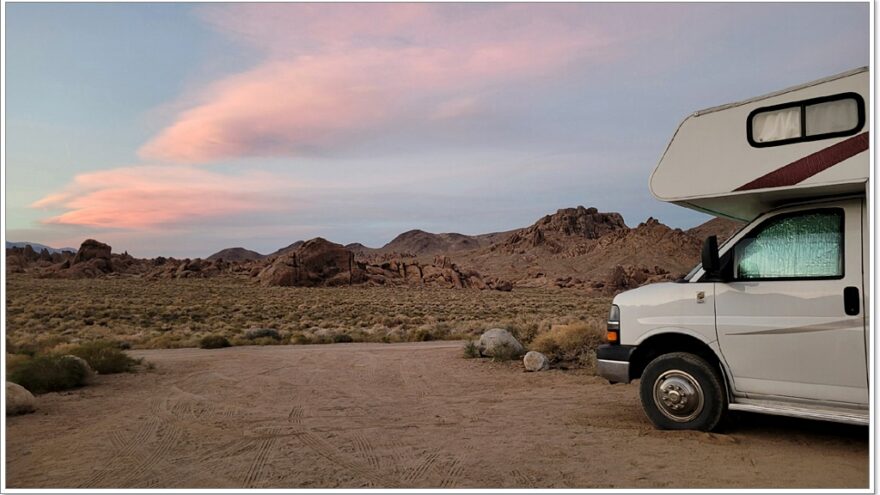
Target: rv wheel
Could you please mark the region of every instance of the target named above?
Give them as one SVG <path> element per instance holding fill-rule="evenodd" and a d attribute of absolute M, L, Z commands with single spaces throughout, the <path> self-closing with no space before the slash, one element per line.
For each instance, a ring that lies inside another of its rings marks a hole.
<path fill-rule="evenodd" d="M 649 363 L 643 372 L 640 383 L 640 396 L 643 408 L 647 416 L 658 429 L 688 429 L 710 431 L 718 425 L 726 408 L 726 401 L 720 375 L 705 359 L 691 353 L 677 352 L 659 356 Z"/>

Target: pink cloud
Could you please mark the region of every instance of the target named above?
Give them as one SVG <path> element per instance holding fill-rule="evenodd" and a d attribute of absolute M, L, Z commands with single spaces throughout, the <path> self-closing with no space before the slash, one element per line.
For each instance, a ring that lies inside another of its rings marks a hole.
<path fill-rule="evenodd" d="M 146 228 L 214 217 L 222 217 L 246 212 L 290 209 L 290 200 L 283 196 L 298 186 L 265 173 L 251 172 L 239 175 L 223 175 L 196 168 L 146 165 L 105 170 L 77 175 L 72 182 L 62 190 L 48 195 L 32 204 L 33 208 L 64 209 L 64 213 L 47 219 L 43 223 L 108 228 L 132 229 Z"/>
<path fill-rule="evenodd" d="M 180 163 L 203 163 L 244 156 L 295 155 L 332 147 L 409 118 L 429 121 L 441 114 L 452 118 L 465 113 L 451 108 L 482 88 L 513 83 L 560 69 L 571 61 L 600 60 L 611 56 L 610 37 L 597 23 L 571 22 L 574 5 L 298 4 L 235 4 L 201 10 L 204 19 L 218 30 L 264 51 L 265 59 L 250 70 L 210 83 L 160 133 L 142 147 L 139 154 L 146 159 Z M 473 109 L 477 101 L 467 103 Z"/>

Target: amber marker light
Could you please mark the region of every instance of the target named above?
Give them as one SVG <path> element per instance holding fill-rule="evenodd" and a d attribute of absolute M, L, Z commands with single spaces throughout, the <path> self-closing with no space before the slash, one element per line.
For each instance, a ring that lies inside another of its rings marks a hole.
<path fill-rule="evenodd" d="M 606 341 L 610 344 L 619 344 L 620 342 L 619 334 L 620 328 L 620 311 L 618 305 L 612 305 L 609 314 L 607 325 Z"/>

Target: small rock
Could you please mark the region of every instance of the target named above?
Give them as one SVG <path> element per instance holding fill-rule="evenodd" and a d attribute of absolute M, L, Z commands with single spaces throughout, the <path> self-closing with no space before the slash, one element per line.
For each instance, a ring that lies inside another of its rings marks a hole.
<path fill-rule="evenodd" d="M 504 280 L 500 280 L 495 283 L 495 290 L 506 292 L 510 292 L 513 288 L 513 286 L 511 282 Z"/>
<path fill-rule="evenodd" d="M 18 384 L 6 381 L 6 416 L 24 414 L 34 412 L 35 408 L 35 399 L 33 394 Z"/>
<path fill-rule="evenodd" d="M 527 371 L 543 371 L 549 369 L 549 359 L 542 353 L 535 351 L 530 351 L 523 357 L 523 363 Z"/>

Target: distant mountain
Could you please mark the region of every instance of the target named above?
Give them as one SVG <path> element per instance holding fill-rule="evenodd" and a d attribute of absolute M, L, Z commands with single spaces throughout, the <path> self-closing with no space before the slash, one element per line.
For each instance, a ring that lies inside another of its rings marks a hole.
<path fill-rule="evenodd" d="M 668 227 L 652 217 L 634 227 L 628 227 L 620 214 L 579 206 L 574 208 L 564 208 L 540 218 L 530 226 L 504 232 L 470 235 L 412 230 L 400 234 L 381 248 L 371 248 L 357 242 L 342 246 L 321 239 L 298 241 L 267 255 L 239 247 L 224 249 L 203 260 L 139 260 L 126 255 L 110 255 L 108 245 L 106 255 L 85 263 L 71 263 L 65 267 L 55 259 L 50 267 L 46 257 L 36 254 L 46 246 L 35 243 L 7 243 L 7 247 L 30 244 L 36 252 L 16 253 L 7 257 L 7 271 L 19 273 L 35 272 L 41 276 L 69 278 L 102 276 L 107 273 L 136 275 L 151 278 L 208 277 L 224 274 L 254 277 L 260 273 L 286 281 L 291 276 L 320 278 L 332 272 L 342 278 L 320 281 L 331 285 L 352 283 L 359 276 L 362 284 L 404 284 L 500 288 L 553 287 L 595 289 L 611 293 L 649 283 L 677 279 L 698 263 L 703 239 L 710 234 L 724 240 L 743 225 L 726 219 L 714 219 L 687 230 Z M 307 267 L 305 272 L 290 273 L 290 260 L 276 257 L 297 250 L 297 267 Z"/>
<path fill-rule="evenodd" d="M 78 248 L 64 247 L 66 248 L 54 248 L 41 244 L 33 242 L 23 241 L 25 242 L 14 242 L 6 241 L 5 246 L 7 249 L 12 247 L 23 248 L 27 245 L 30 245 L 35 251 L 39 253 L 43 248 L 47 249 L 50 254 L 59 253 L 66 252 L 64 251 L 76 253 Z"/>
<path fill-rule="evenodd" d="M 257 252 L 240 247 L 234 247 L 232 248 L 227 248 L 217 252 L 208 257 L 207 260 L 213 261 L 215 260 L 222 259 L 225 261 L 240 261 L 257 260 L 265 258 L 266 256 Z"/>
<path fill-rule="evenodd" d="M 489 244 L 480 236 L 470 236 L 457 233 L 444 233 L 436 234 L 418 230 L 410 230 L 399 235 L 377 251 L 384 253 L 407 253 L 417 256 L 466 251 L 480 248 Z"/>
<path fill-rule="evenodd" d="M 304 244 L 304 240 L 299 240 L 283 248 L 278 249 L 278 250 L 265 256 L 268 258 L 274 257 L 284 253 L 296 250 Z"/>
<path fill-rule="evenodd" d="M 482 274 L 511 281 L 518 287 L 565 286 L 585 285 L 599 282 L 616 289 L 627 288 L 632 276 L 640 283 L 674 278 L 686 272 L 698 261 L 702 240 L 689 232 L 669 227 L 652 218 L 633 228 L 628 227 L 620 214 L 580 206 L 575 208 L 565 208 L 543 217 L 530 226 L 502 234 L 495 234 L 490 241 L 481 236 L 484 247 L 449 254 L 452 261 L 477 270 Z M 710 232 L 722 234 L 731 227 L 716 221 L 708 227 L 702 226 L 694 230 L 698 233 Z"/>

